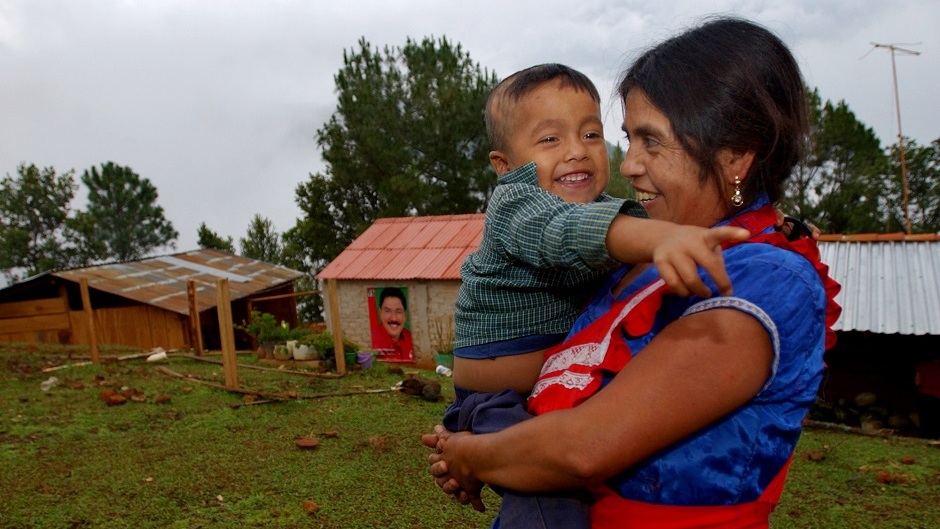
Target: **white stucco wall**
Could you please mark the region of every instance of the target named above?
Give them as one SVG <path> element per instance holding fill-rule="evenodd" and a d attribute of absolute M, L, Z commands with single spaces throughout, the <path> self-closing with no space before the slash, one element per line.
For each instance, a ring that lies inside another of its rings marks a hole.
<path fill-rule="evenodd" d="M 371 333 L 369 319 L 367 290 L 371 288 L 392 287 L 407 287 L 407 292 L 410 324 L 415 350 L 415 363 L 421 367 L 434 367 L 434 354 L 450 346 L 453 338 L 453 321 L 454 307 L 460 285 L 460 280 L 380 281 L 349 280 L 336 282 L 339 322 L 343 333 L 346 338 L 367 351 L 371 345 Z M 328 330 L 333 328 L 328 287 L 325 283 L 322 288 L 324 303 L 324 312 Z"/>

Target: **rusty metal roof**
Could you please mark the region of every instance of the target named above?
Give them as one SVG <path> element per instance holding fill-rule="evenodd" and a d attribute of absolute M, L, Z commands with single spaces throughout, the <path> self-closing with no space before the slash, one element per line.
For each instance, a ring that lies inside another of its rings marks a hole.
<path fill-rule="evenodd" d="M 836 300 L 844 310 L 834 328 L 843 331 L 867 331 L 885 334 L 920 335 L 940 335 L 940 237 L 934 234 L 918 235 L 890 234 L 862 234 L 858 235 L 824 235 L 820 237 L 821 260 L 830 266 L 830 275 L 843 286 Z"/>
<path fill-rule="evenodd" d="M 88 280 L 89 288 L 99 290 L 182 314 L 189 314 L 187 284 L 189 280 L 195 280 L 197 309 L 201 311 L 216 307 L 216 278 L 228 279 L 230 298 L 236 300 L 267 291 L 293 281 L 301 276 L 300 272 L 285 267 L 209 249 L 199 249 L 176 254 L 149 258 L 136 261 L 107 264 L 63 271 L 55 271 L 50 274 L 76 283 L 84 278 Z"/>
<path fill-rule="evenodd" d="M 478 247 L 482 238 L 484 214 L 465 214 L 461 215 L 384 218 L 379 219 L 354 241 L 317 275 L 318 279 L 370 280 L 459 279 L 461 266 L 466 256 Z"/>

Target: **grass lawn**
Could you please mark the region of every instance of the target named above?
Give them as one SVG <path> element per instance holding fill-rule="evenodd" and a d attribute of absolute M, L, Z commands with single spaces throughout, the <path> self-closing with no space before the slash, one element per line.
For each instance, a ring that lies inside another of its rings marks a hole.
<path fill-rule="evenodd" d="M 0 347 L 0 528 L 447 528 L 487 528 L 493 513 L 480 514 L 453 502 L 432 484 L 426 468 L 427 451 L 417 439 L 437 423 L 453 394 L 448 379 L 424 370 L 420 376 L 442 382 L 445 396 L 437 403 L 395 392 L 313 398 L 319 395 L 389 388 L 403 379 L 383 364 L 333 380 L 271 371 L 239 369 L 240 387 L 272 392 L 296 391 L 298 400 L 245 406 L 242 395 L 163 375 L 143 359 L 72 367 L 44 373 L 42 369 L 78 361 L 67 357 L 68 350 L 11 345 Z M 869 437 L 810 428 L 801 440 L 782 502 L 773 518 L 773 528 L 940 528 L 940 449 L 918 439 Z M 172 356 L 160 364 L 200 380 L 223 383 L 222 366 Z M 137 398 L 111 407 L 98 396 L 103 390 L 137 389 Z M 297 449 L 295 440 L 315 436 L 320 442 L 314 450 Z M 487 490 L 484 499 L 495 511 L 500 499 Z M 60 382 L 46 392 L 39 386 L 52 375 Z M 254 355 L 238 355 L 241 365 L 255 364 Z M 129 351 L 107 350 L 107 356 Z"/>

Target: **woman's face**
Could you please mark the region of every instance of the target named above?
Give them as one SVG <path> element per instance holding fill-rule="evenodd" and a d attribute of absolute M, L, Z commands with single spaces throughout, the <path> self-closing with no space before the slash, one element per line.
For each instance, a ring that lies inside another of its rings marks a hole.
<path fill-rule="evenodd" d="M 699 177 L 700 167 L 687 153 L 675 137 L 669 119 L 651 104 L 642 90 L 631 89 L 624 100 L 625 113 L 623 126 L 629 145 L 620 169 L 622 174 L 630 179 L 638 200 L 644 205 L 651 218 L 684 224 L 711 226 L 725 217 L 729 207 L 724 205 L 714 181 L 710 179 L 702 183 Z"/>

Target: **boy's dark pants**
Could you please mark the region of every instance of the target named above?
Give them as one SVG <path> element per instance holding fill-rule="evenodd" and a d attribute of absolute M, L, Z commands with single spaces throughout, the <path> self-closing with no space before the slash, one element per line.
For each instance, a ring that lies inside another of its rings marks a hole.
<path fill-rule="evenodd" d="M 502 506 L 496 527 L 503 529 L 538 528 L 589 529 L 589 507 L 586 496 L 580 497 L 569 494 L 526 494 L 493 487 L 502 497 Z M 504 390 L 498 393 L 478 393 L 455 387 L 456 398 L 445 414 L 442 425 L 450 431 L 469 431 L 479 434 L 496 432 L 532 417 L 526 410 L 526 397 L 512 390 Z"/>

